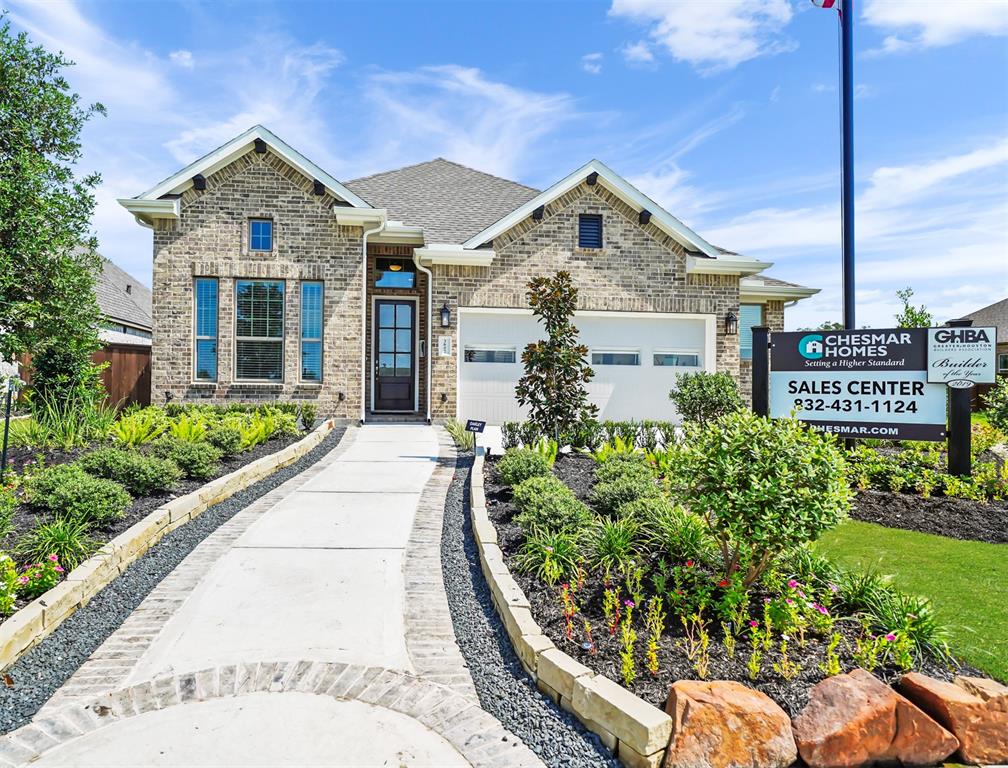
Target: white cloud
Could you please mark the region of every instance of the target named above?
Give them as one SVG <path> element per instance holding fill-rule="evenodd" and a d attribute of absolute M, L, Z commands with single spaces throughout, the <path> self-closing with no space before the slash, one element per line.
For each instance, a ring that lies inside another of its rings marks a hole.
<path fill-rule="evenodd" d="M 623 46 L 620 51 L 626 61 L 631 64 L 650 64 L 654 62 L 654 56 L 648 44 L 644 41 L 640 41 Z"/>
<path fill-rule="evenodd" d="M 770 93 L 769 100 L 771 103 L 775 103 L 779 101 L 781 93 L 781 86 L 777 84 Z"/>
<path fill-rule="evenodd" d="M 613 0 L 610 15 L 629 19 L 650 26 L 650 35 L 654 42 L 663 47 L 677 60 L 686 62 L 705 73 L 732 68 L 745 61 L 761 56 L 792 49 L 796 44 L 781 33 L 794 13 L 788 0 L 720 0 L 716 3 L 705 3 L 694 0 Z"/>
<path fill-rule="evenodd" d="M 581 65 L 583 70 L 590 74 L 596 75 L 601 73 L 602 69 L 602 64 L 603 54 L 598 52 L 592 52 L 581 57 Z"/>
<path fill-rule="evenodd" d="M 891 0 L 868 0 L 864 6 L 863 19 L 870 25 L 891 33 L 884 41 L 882 48 L 873 53 L 893 53 L 913 48 L 926 48 L 950 45 L 977 36 L 1008 36 L 1008 0 L 956 0 L 952 2 L 895 2 Z"/>
<path fill-rule="evenodd" d="M 193 69 L 194 65 L 194 58 L 190 50 L 181 49 L 169 53 L 169 60 L 173 63 L 185 69 Z"/>

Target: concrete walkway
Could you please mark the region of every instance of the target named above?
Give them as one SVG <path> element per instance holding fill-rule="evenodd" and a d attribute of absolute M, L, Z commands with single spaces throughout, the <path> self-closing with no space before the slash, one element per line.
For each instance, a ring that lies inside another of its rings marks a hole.
<path fill-rule="evenodd" d="M 0 764 L 75 765 L 538 765 L 537 758 L 480 707 L 453 634 L 439 566 L 441 515 L 454 464 L 454 451 L 444 431 L 424 426 L 378 425 L 348 430 L 340 445 L 317 464 L 250 505 L 199 545 L 65 684 L 30 724 L 0 740 Z"/>

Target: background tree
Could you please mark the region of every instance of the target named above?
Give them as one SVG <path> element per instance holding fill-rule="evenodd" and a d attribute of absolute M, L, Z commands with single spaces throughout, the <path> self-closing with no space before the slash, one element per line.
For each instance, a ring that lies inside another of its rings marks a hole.
<path fill-rule="evenodd" d="M 912 306 L 910 300 L 914 293 L 910 286 L 895 293 L 902 303 L 902 311 L 895 317 L 899 328 L 931 327 L 934 323 L 933 317 L 923 304 L 919 307 Z"/>
<path fill-rule="evenodd" d="M 101 179 L 96 172 L 77 178 L 74 167 L 81 157 L 80 132 L 93 113 L 105 114 L 102 105 L 81 106 L 79 96 L 72 92 L 61 71 L 73 63 L 32 43 L 25 33 L 13 35 L 8 22 L 0 15 L 0 354 L 7 358 L 31 351 L 37 375 L 33 382 L 40 394 L 58 397 L 77 389 L 92 390 L 97 377 L 90 356 L 96 348 L 99 313 L 94 290 L 95 277 L 102 264 L 90 225 L 95 203 L 92 191 Z"/>
<path fill-rule="evenodd" d="M 546 435 L 550 435 L 560 444 L 562 435 L 570 434 L 575 426 L 597 415 L 598 408 L 589 402 L 586 386 L 595 373 L 586 360 L 588 348 L 579 342 L 579 332 L 572 322 L 578 293 L 568 272 L 560 271 L 553 277 L 537 276 L 528 283 L 527 299 L 534 314 L 544 325 L 548 338 L 527 345 L 522 355 L 524 372 L 515 389 L 518 402 L 530 408 L 530 419 Z"/>

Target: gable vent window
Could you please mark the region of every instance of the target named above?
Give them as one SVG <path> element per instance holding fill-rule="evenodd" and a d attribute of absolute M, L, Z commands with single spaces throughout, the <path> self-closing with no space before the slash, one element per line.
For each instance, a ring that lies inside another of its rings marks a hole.
<path fill-rule="evenodd" d="M 602 216 L 597 214 L 579 214 L 579 221 L 578 243 L 580 248 L 588 248 L 599 249 L 603 247 L 602 226 Z"/>

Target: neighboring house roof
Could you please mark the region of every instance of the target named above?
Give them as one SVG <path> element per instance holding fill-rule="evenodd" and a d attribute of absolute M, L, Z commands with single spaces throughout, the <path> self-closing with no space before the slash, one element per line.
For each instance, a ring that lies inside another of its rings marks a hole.
<path fill-rule="evenodd" d="M 740 297 L 742 301 L 767 301 L 771 300 L 786 301 L 794 301 L 812 296 L 821 290 L 806 287 L 761 274 L 740 278 Z"/>
<path fill-rule="evenodd" d="M 422 227 L 426 242 L 460 244 L 539 194 L 539 190 L 440 158 L 429 161 L 349 181 L 346 186 L 375 207 L 388 209 L 389 218 Z"/>
<path fill-rule="evenodd" d="M 964 316 L 960 319 L 971 319 L 974 326 L 993 326 L 997 328 L 997 343 L 1008 343 L 1008 297 Z"/>
<path fill-rule="evenodd" d="M 148 331 L 152 329 L 151 291 L 137 279 L 126 272 L 109 260 L 103 258 L 103 269 L 97 279 L 95 288 L 99 307 L 103 315 L 120 323 Z"/>

